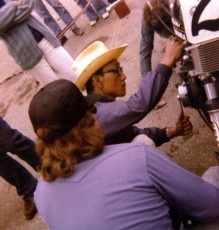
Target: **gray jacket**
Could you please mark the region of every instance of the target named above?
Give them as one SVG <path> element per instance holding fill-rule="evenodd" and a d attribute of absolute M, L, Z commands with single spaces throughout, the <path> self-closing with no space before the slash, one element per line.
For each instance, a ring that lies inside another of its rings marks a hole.
<path fill-rule="evenodd" d="M 28 26 L 30 26 L 38 31 L 55 47 L 61 46 L 59 42 L 49 30 L 48 28 L 31 15 L 34 4 L 34 0 L 19 0 L 18 4 L 12 1 L 8 0 L 0 0 L 0 37 L 5 43 L 11 56 L 12 56 L 17 63 L 23 70 L 27 70 L 31 68 L 37 64 L 41 59 L 43 55 L 42 51 L 39 47 L 37 42 L 33 36 Z"/>

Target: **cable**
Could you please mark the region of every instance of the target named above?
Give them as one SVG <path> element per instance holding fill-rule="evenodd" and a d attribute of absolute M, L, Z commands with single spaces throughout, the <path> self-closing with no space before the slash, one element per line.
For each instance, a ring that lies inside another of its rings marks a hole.
<path fill-rule="evenodd" d="M 170 33 L 171 34 L 173 35 L 171 36 L 177 37 L 181 39 L 178 35 L 176 35 L 172 29 L 167 25 L 157 13 L 154 9 L 150 1 L 151 0 L 147 0 L 147 2 L 146 2 L 150 8 L 151 10 L 155 15 L 161 23 Z M 163 10 L 171 17 L 172 17 L 172 16 L 169 10 L 158 0 L 157 1 Z"/>

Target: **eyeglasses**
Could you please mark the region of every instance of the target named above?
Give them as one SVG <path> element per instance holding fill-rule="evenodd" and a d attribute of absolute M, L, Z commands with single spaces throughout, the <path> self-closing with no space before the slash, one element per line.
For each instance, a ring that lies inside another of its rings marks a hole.
<path fill-rule="evenodd" d="M 119 74 L 119 75 L 123 73 L 123 67 L 119 66 L 117 66 L 116 69 L 112 69 L 107 71 L 103 71 L 99 74 L 103 74 L 113 72 Z"/>

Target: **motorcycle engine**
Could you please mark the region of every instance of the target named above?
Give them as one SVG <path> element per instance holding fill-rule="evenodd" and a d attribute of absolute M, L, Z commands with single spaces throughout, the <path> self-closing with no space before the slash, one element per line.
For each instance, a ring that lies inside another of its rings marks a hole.
<path fill-rule="evenodd" d="M 219 62 L 218 58 L 219 50 L 219 7 L 218 0 L 191 0 L 187 1 L 183 0 L 169 0 L 170 6 L 170 10 L 173 28 L 175 35 L 185 41 L 184 44 L 185 51 L 181 61 L 177 65 L 177 72 L 180 77 L 180 83 L 177 84 L 179 97 L 185 107 L 192 107 L 198 110 L 200 114 L 209 126 L 213 128 L 216 133 L 217 140 L 219 146 Z"/>

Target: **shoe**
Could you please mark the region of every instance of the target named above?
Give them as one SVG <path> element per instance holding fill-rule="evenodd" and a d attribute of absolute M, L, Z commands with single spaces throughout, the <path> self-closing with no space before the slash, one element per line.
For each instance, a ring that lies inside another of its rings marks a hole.
<path fill-rule="evenodd" d="M 108 18 L 109 16 L 109 12 L 105 12 L 102 16 L 102 17 L 104 20 Z"/>
<path fill-rule="evenodd" d="M 27 220 L 30 220 L 34 218 L 34 217 L 37 213 L 37 209 L 35 205 L 33 197 L 30 198 L 26 200 L 24 200 L 24 215 Z"/>
<path fill-rule="evenodd" d="M 80 36 L 81 36 L 85 33 L 84 32 L 81 28 L 77 27 L 75 27 L 72 31 L 75 35 Z"/>
<path fill-rule="evenodd" d="M 97 20 L 93 20 L 95 21 L 90 21 L 90 26 L 94 26 L 97 22 Z"/>
<path fill-rule="evenodd" d="M 66 43 L 67 39 L 68 40 L 66 36 L 64 36 L 59 39 L 59 40 L 62 46 Z"/>
<path fill-rule="evenodd" d="M 163 100 L 160 100 L 158 104 L 155 106 L 154 110 L 157 110 L 163 107 L 167 104 L 167 102 Z"/>

